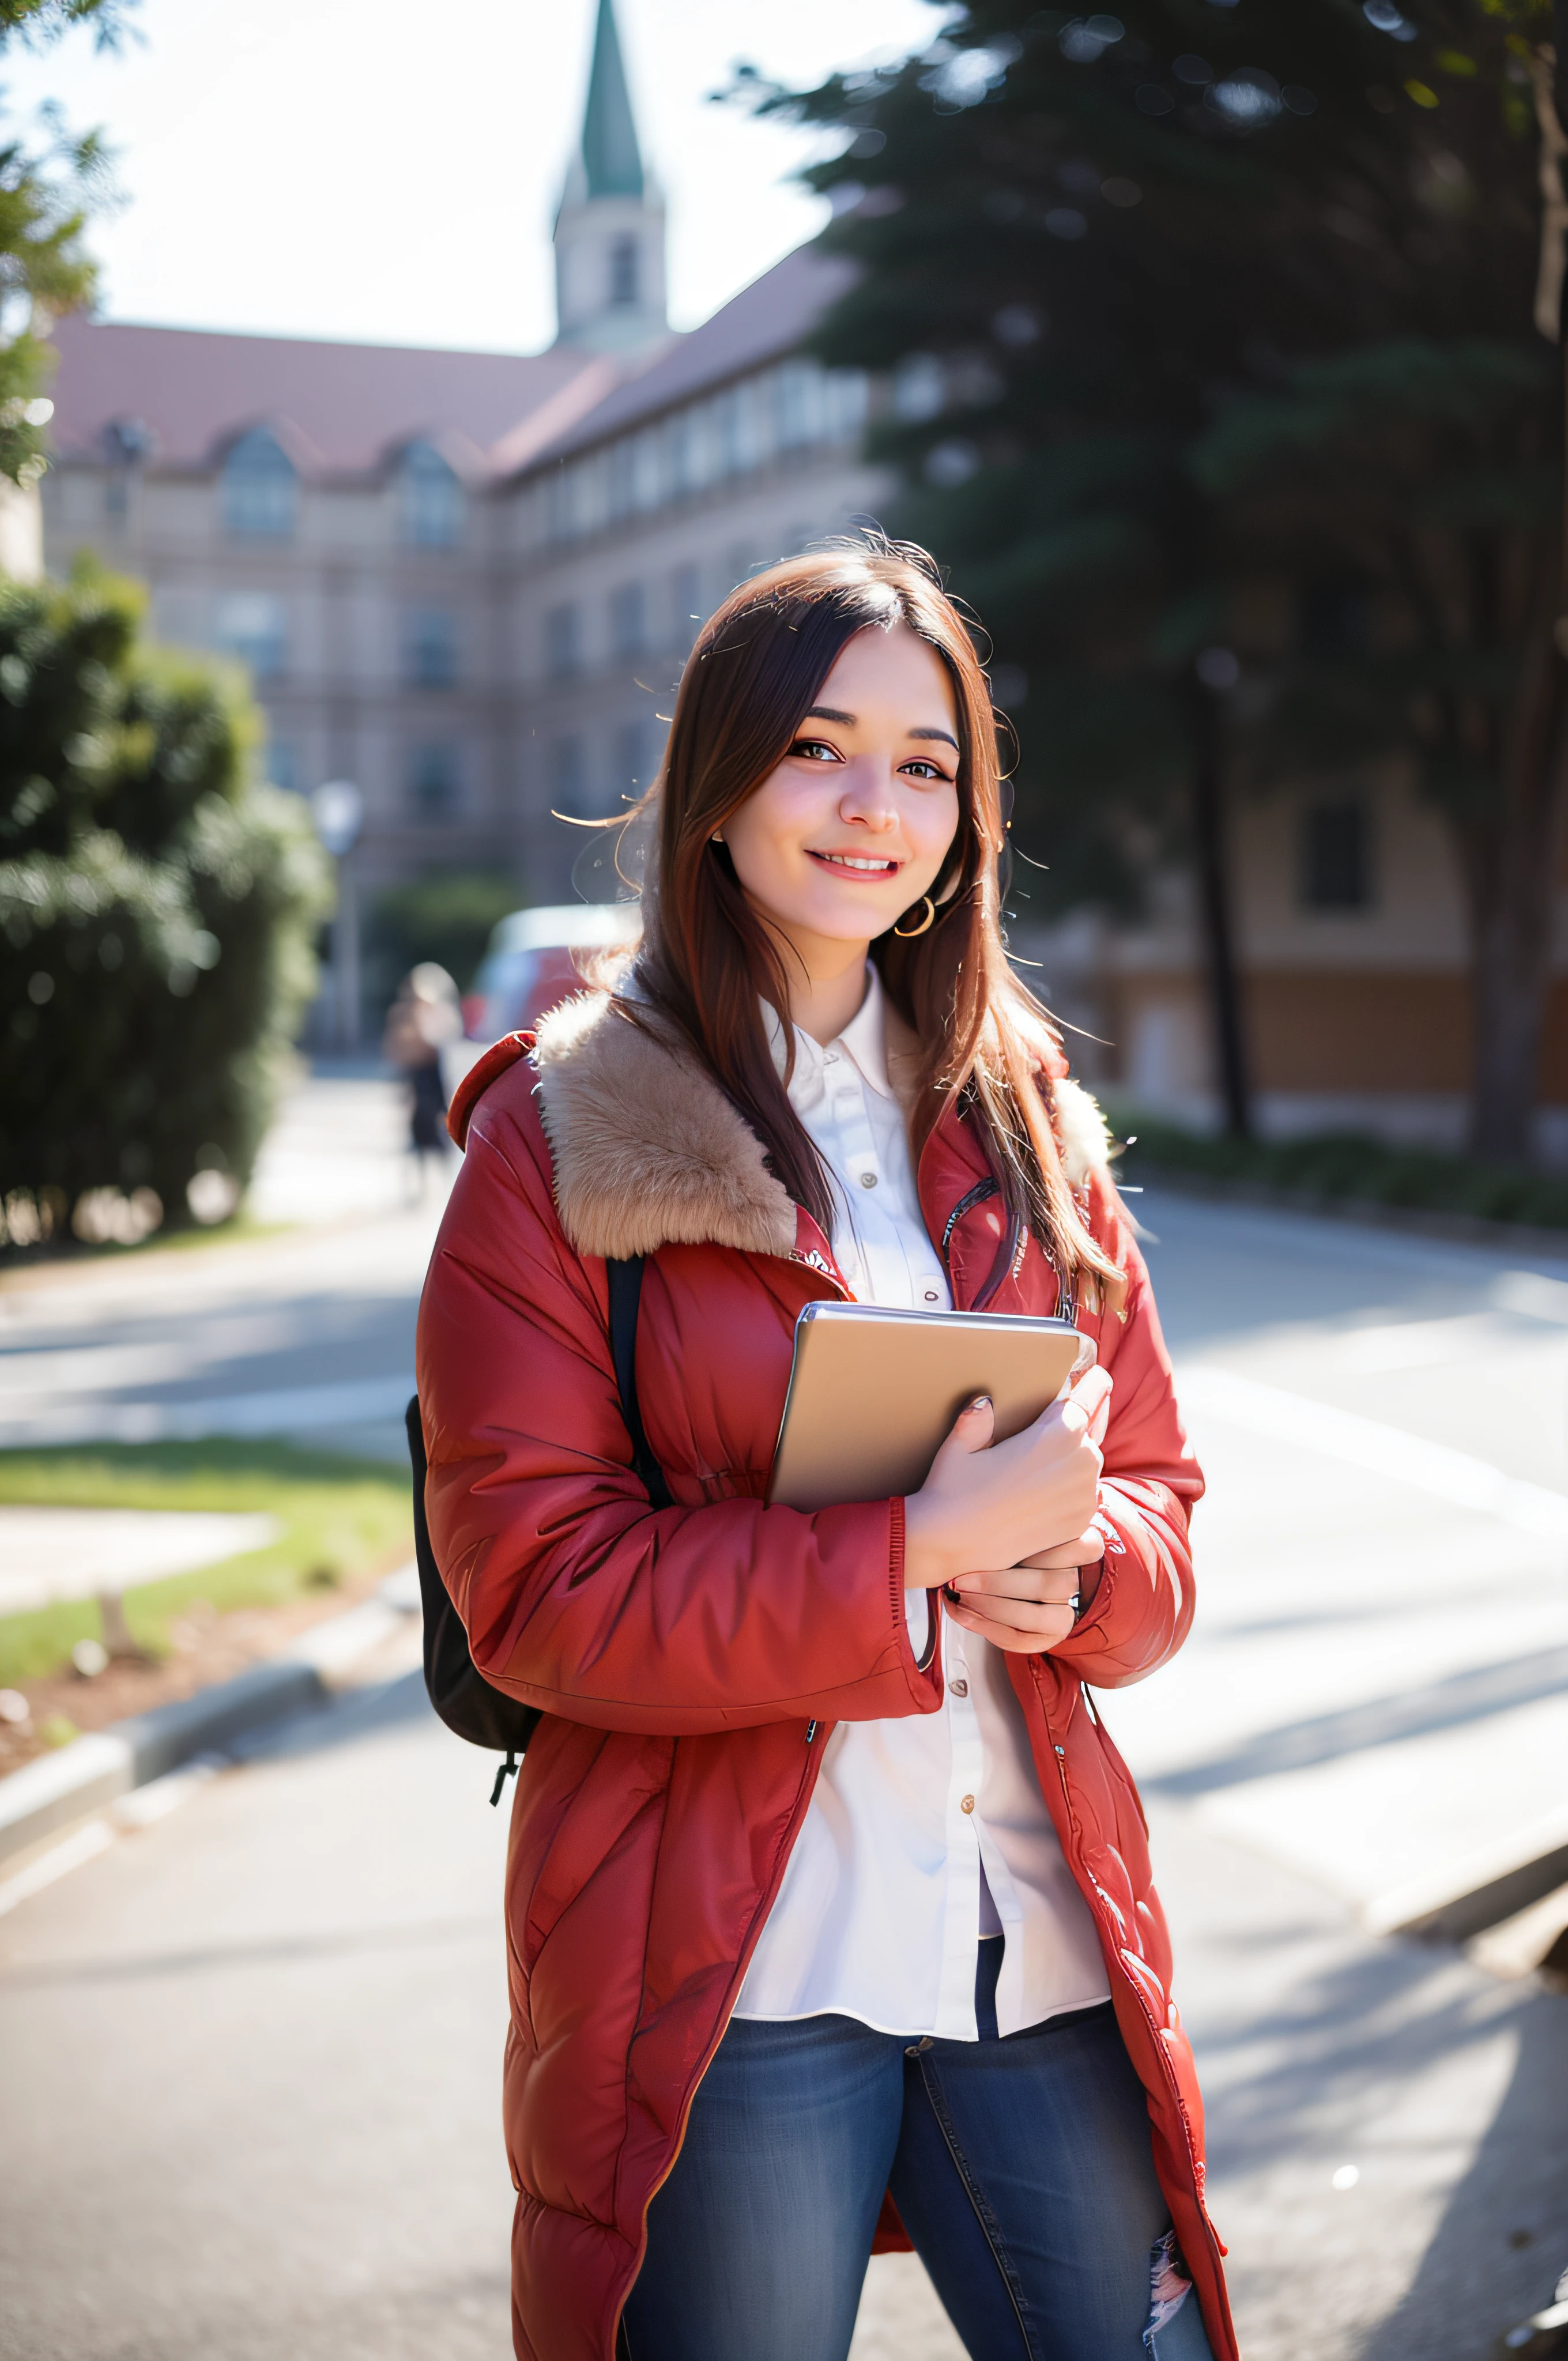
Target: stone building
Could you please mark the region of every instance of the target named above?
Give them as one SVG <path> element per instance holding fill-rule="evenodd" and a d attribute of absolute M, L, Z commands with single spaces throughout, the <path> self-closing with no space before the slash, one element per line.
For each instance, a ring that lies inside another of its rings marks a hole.
<path fill-rule="evenodd" d="M 600 0 L 584 123 L 554 226 L 561 334 L 534 357 L 387 347 L 67 321 L 59 324 L 52 465 L 43 486 L 45 560 L 60 576 L 84 550 L 148 584 L 153 628 L 165 642 L 223 652 L 246 664 L 268 718 L 271 776 L 302 793 L 345 775 L 362 788 L 367 821 L 356 860 L 363 891 L 433 870 L 500 866 L 532 899 L 562 893 L 579 840 L 550 813 L 603 814 L 649 779 L 674 680 L 696 623 L 747 570 L 876 510 L 883 486 L 858 457 L 868 393 L 859 375 L 825 372 L 794 350 L 842 278 L 809 249 L 787 258 L 695 332 L 675 335 L 665 322 L 663 201 L 641 158 L 609 0 Z"/>
<path fill-rule="evenodd" d="M 806 249 L 786 258 L 689 335 L 666 326 L 663 201 L 642 158 L 609 0 L 599 0 L 584 125 L 554 225 L 560 335 L 537 357 L 389 348 L 63 321 L 51 469 L 43 486 L 46 563 L 60 574 L 84 548 L 149 584 L 154 626 L 165 641 L 226 652 L 247 665 L 269 719 L 272 776 L 301 792 L 345 775 L 362 787 L 367 817 L 356 862 L 362 892 L 434 870 L 499 869 L 532 901 L 563 898 L 584 839 L 551 815 L 602 816 L 645 785 L 656 763 L 674 684 L 697 620 L 755 566 L 880 511 L 890 488 L 859 456 L 874 387 L 799 357 L 800 339 L 843 283 L 839 267 Z M 1303 781 L 1237 809 L 1232 864 L 1253 1066 L 1268 1128 L 1334 1125 L 1426 1138 L 1458 1137 L 1469 1071 L 1463 896 L 1446 837 L 1396 765 L 1362 775 Z M 1214 1105 L 1199 940 L 1187 879 L 1160 881 L 1149 924 L 1117 932 L 1089 917 L 1031 940 L 1044 990 L 1085 1028 L 1079 1060 L 1146 1106 L 1199 1115 Z M 1568 936 L 1564 936 L 1545 1049 L 1543 1138 L 1568 1148 Z M 911 401 L 940 400 L 939 371 L 909 369 Z"/>

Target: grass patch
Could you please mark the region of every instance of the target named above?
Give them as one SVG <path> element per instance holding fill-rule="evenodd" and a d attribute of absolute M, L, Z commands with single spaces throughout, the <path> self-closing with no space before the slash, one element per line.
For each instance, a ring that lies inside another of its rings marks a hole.
<path fill-rule="evenodd" d="M 335 1587 L 412 1551 L 409 1475 L 395 1465 L 311 1451 L 268 1440 L 214 1438 L 200 1442 L 86 1446 L 0 1452 L 0 1503 L 142 1509 L 266 1512 L 279 1520 L 280 1536 L 268 1547 L 127 1591 L 124 1602 L 132 1636 L 148 1653 L 161 1657 L 170 1650 L 170 1626 L 202 1601 L 219 1612 L 278 1605 L 312 1589 Z M 0 1618 L 0 1686 L 15 1685 L 60 1669 L 79 1640 L 100 1635 L 98 1603 L 90 1598 Z"/>
<path fill-rule="evenodd" d="M 1568 1228 L 1568 1179 L 1530 1167 L 1489 1163 L 1479 1159 L 1420 1148 L 1397 1148 L 1352 1133 L 1314 1135 L 1284 1140 L 1242 1140 L 1229 1135 L 1201 1135 L 1124 1110 L 1117 1115 L 1115 1129 L 1136 1139 L 1117 1164 L 1118 1177 L 1133 1184 L 1166 1174 L 1244 1183 L 1323 1201 L 1353 1202 L 1549 1228 Z"/>

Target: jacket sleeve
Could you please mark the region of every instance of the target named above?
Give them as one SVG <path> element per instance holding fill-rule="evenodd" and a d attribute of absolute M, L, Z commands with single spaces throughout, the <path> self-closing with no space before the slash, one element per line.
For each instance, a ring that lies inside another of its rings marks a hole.
<path fill-rule="evenodd" d="M 740 1497 L 703 1505 L 697 1478 L 677 1467 L 665 1471 L 679 1505 L 654 1512 L 634 1473 L 611 1362 L 604 1263 L 575 1255 L 561 1231 L 552 1195 L 548 1153 L 532 1109 L 496 1107 L 526 1087 L 528 1071 L 486 1097 L 469 1131 L 466 1155 L 436 1243 L 421 1305 L 417 1363 L 429 1467 L 425 1499 L 433 1550 L 484 1677 L 527 1704 L 595 1727 L 679 1736 L 792 1719 L 871 1719 L 937 1710 L 940 1674 L 917 1668 L 905 1623 L 903 1501 L 839 1507 L 811 1516 Z"/>
<path fill-rule="evenodd" d="M 1105 1539 L 1105 1554 L 1099 1589 L 1086 1617 L 1051 1654 L 1086 1682 L 1098 1686 L 1127 1686 L 1157 1669 L 1180 1647 L 1191 1622 L 1195 1592 L 1188 1527 L 1190 1510 L 1205 1487 L 1179 1420 L 1171 1369 L 1144 1261 L 1112 1187 L 1096 1182 L 1091 1210 L 1095 1234 L 1114 1255 L 1129 1279 L 1121 1320 L 1108 1309 L 1102 1322 L 1100 1361 L 1114 1379 L 1096 1521 Z"/>

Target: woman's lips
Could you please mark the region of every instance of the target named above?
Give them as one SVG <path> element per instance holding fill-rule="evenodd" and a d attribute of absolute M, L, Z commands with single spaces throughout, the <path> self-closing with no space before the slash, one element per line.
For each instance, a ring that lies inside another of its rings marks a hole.
<path fill-rule="evenodd" d="M 828 852 L 807 848 L 807 857 L 839 875 L 876 882 L 896 875 L 904 864 L 897 858 Z"/>

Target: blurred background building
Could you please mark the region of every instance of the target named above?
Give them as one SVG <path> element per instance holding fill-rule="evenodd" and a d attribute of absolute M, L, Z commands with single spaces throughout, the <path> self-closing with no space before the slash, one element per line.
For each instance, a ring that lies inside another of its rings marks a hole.
<path fill-rule="evenodd" d="M 353 777 L 367 800 L 360 880 L 371 893 L 430 869 L 500 867 L 532 900 L 558 898 L 579 845 L 549 814 L 603 815 L 645 786 L 654 771 L 677 669 L 701 619 L 747 571 L 877 508 L 883 483 L 858 457 L 868 397 L 864 379 L 792 357 L 820 309 L 843 285 L 842 270 L 805 250 L 788 258 L 692 334 L 665 325 L 663 201 L 642 161 L 609 3 L 601 0 L 583 130 L 554 226 L 560 335 L 544 354 L 523 357 L 112 325 L 76 316 L 59 324 L 53 465 L 44 485 L 46 565 L 62 576 L 84 549 L 148 583 L 159 638 L 222 652 L 246 664 L 269 719 L 270 775 L 305 794 L 330 777 Z"/>
<path fill-rule="evenodd" d="M 223 652 L 247 665 L 269 720 L 270 776 L 306 795 L 328 778 L 352 777 L 366 799 L 356 875 L 369 900 L 435 875 L 489 874 L 503 902 L 567 898 L 582 840 L 551 816 L 602 817 L 641 791 L 655 772 L 679 667 L 699 620 L 755 566 L 885 509 L 894 483 L 861 456 L 866 420 L 905 391 L 800 356 L 800 343 L 845 285 L 848 265 L 803 247 L 690 333 L 666 326 L 663 199 L 643 159 L 609 0 L 600 0 L 585 115 L 554 225 L 559 335 L 531 357 L 60 321 L 51 469 L 42 484 L 46 566 L 62 577 L 83 550 L 147 582 L 159 639 Z M 1233 895 L 1256 1118 L 1265 1132 L 1347 1129 L 1449 1145 L 1462 1137 L 1472 1068 L 1465 912 L 1449 837 L 1398 761 L 1240 800 L 1233 817 Z M 1179 869 L 1155 882 L 1146 918 L 1131 927 L 1090 915 L 1042 930 L 1019 903 L 1014 939 L 1043 962 L 1044 987 L 1083 1031 L 1080 1064 L 1148 1111 L 1216 1112 L 1210 1008 L 1191 880 Z M 1538 1134 L 1543 1150 L 1568 1154 L 1568 939 L 1548 1010 Z"/>

